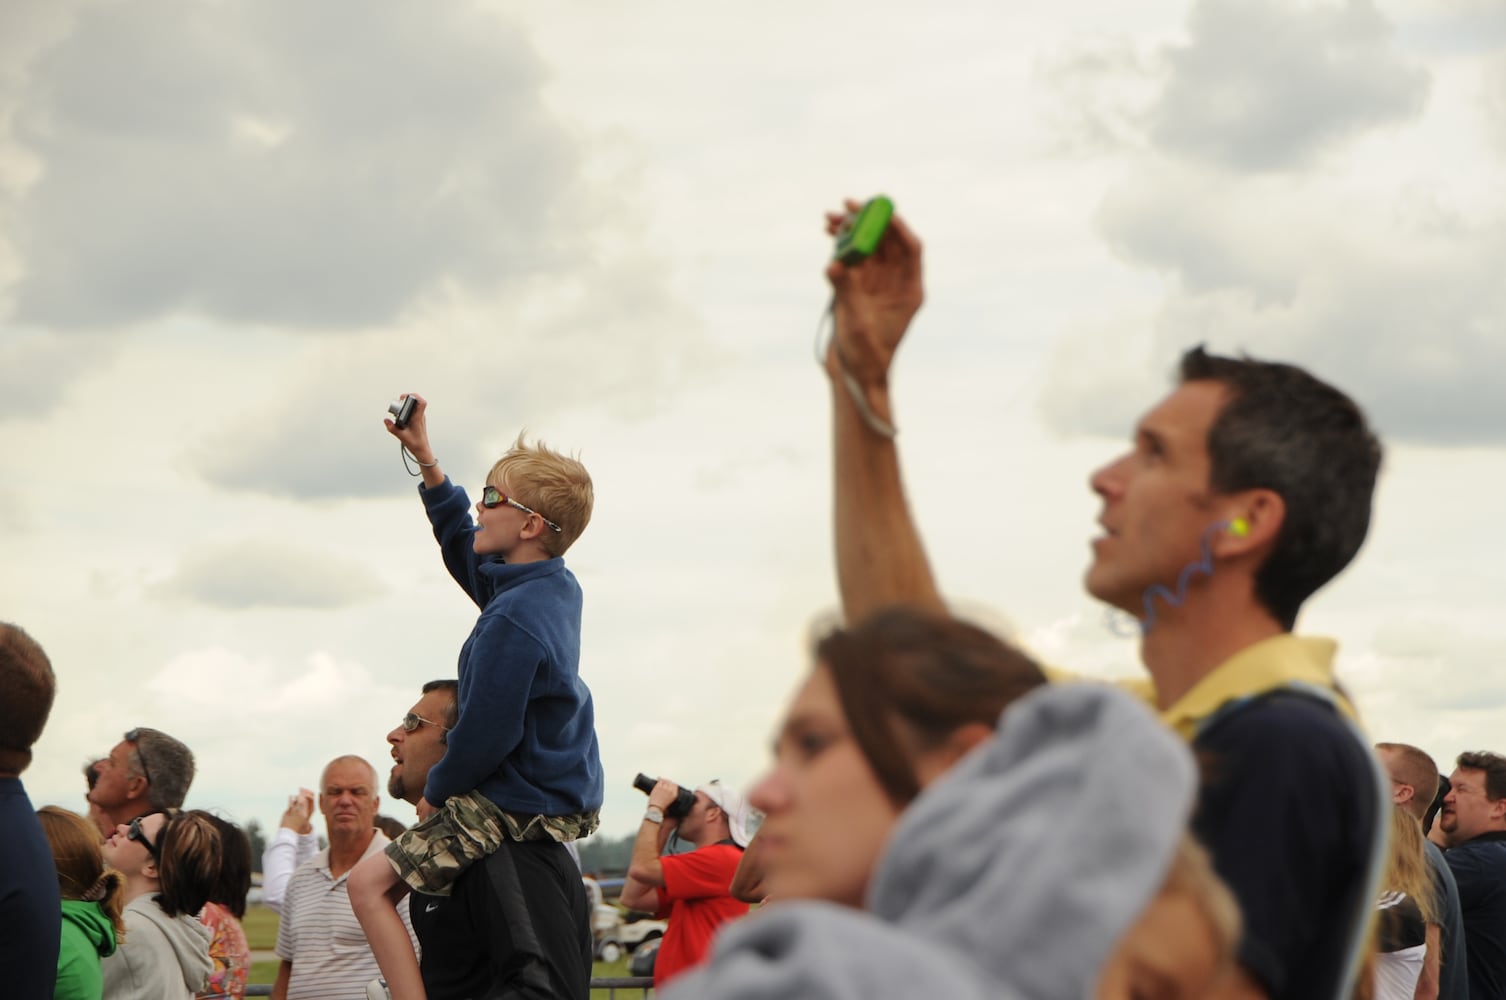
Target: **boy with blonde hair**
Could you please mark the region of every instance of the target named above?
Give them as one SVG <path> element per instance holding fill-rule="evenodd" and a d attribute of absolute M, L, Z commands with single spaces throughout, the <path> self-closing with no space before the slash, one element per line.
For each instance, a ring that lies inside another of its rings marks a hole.
<path fill-rule="evenodd" d="M 561 557 L 588 524 L 594 500 L 591 478 L 581 462 L 520 437 L 491 469 L 472 522 L 467 494 L 444 475 L 430 446 L 426 425 L 426 400 L 418 399 L 406 426 L 386 425 L 420 467 L 420 493 L 448 570 L 482 611 L 459 656 L 458 721 L 447 731 L 441 720 L 405 719 L 405 728 L 432 725 L 445 730 L 446 754 L 430 771 L 418 809 L 422 823 L 392 843 L 382 857 L 366 859 L 350 876 L 350 898 L 395 1000 L 426 997 L 419 967 L 394 906 L 410 890 L 445 896 L 463 869 L 495 852 L 509 852 L 510 871 L 532 927 L 514 927 L 509 941 L 493 943 L 513 955 L 493 955 L 495 968 L 515 968 L 520 985 L 537 980 L 541 966 L 590 965 L 568 928 L 568 893 L 584 891 L 578 883 L 548 890 L 559 869 L 543 862 L 547 853 L 595 830 L 604 792 L 591 695 L 579 676 L 582 591 Z"/>

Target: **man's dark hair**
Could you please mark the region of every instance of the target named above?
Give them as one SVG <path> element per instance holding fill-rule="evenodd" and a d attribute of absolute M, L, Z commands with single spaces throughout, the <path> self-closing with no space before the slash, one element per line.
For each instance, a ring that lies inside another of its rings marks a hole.
<path fill-rule="evenodd" d="M 449 692 L 451 697 L 447 704 L 442 722 L 447 729 L 453 729 L 457 723 L 459 718 L 458 699 L 458 681 L 451 679 L 432 680 L 424 684 L 421 690 L 422 695 L 437 690 L 444 690 Z"/>
<path fill-rule="evenodd" d="M 1506 797 L 1506 757 L 1488 751 L 1462 752 L 1456 760 L 1457 768 L 1482 771 L 1485 776 L 1485 791 L 1487 799 L 1491 801 L 1498 801 Z"/>
<path fill-rule="evenodd" d="M 20 627 L 0 621 L 0 774 L 20 775 L 31 762 L 33 745 L 42 733 L 55 697 L 56 681 L 50 662 L 42 648 Z"/>
<path fill-rule="evenodd" d="M 1422 820 L 1422 826 L 1425 833 L 1431 831 L 1435 818 L 1441 809 L 1445 798 L 1451 790 L 1451 784 L 1448 776 L 1440 774 L 1438 776 L 1438 785 L 1432 801 L 1427 808 Z"/>
<path fill-rule="evenodd" d="M 1374 487 L 1383 451 L 1358 405 L 1343 393 L 1294 365 L 1209 355 L 1201 345 L 1183 354 L 1180 369 L 1181 382 L 1213 381 L 1222 385 L 1230 396 L 1209 429 L 1210 487 L 1218 494 L 1265 488 L 1282 496 L 1286 514 L 1272 550 L 1255 577 L 1256 597 L 1288 631 L 1293 627 L 1302 603 L 1349 564 L 1368 533 Z"/>
<path fill-rule="evenodd" d="M 161 810 L 181 808 L 195 774 L 195 762 L 193 754 L 185 744 L 165 733 L 148 727 L 139 727 L 126 732 L 124 740 L 134 745 L 129 765 L 132 775 L 147 778 L 147 797 L 154 809 Z"/>

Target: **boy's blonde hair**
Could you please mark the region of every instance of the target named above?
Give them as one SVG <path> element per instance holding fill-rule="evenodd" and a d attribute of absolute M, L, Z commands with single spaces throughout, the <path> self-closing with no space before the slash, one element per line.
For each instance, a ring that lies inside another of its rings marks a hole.
<path fill-rule="evenodd" d="M 488 482 L 505 484 L 510 496 L 559 526 L 559 531 L 545 530 L 539 538 L 549 557 L 561 557 L 583 532 L 589 523 L 594 503 L 594 489 L 590 475 L 578 459 L 552 450 L 541 441 L 531 444 L 526 439 L 526 432 L 521 432 L 509 450 L 496 462 L 488 475 Z"/>

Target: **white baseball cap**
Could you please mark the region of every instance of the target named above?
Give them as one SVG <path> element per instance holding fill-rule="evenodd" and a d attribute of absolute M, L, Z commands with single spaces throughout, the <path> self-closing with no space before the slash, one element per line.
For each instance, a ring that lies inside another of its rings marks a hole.
<path fill-rule="evenodd" d="M 747 801 L 737 790 L 718 781 L 714 781 L 697 787 L 696 791 L 703 794 L 721 809 L 727 817 L 731 837 L 740 847 L 746 847 L 764 818 L 762 812 L 750 806 Z"/>

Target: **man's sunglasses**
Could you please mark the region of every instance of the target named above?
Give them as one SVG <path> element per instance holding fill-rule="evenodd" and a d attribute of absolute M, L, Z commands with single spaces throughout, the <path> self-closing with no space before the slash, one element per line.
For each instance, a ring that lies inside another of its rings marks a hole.
<path fill-rule="evenodd" d="M 403 718 L 401 726 L 405 733 L 412 733 L 425 724 L 433 726 L 445 732 L 450 731 L 450 727 L 445 726 L 419 716 L 412 712 L 408 712 Z"/>
<path fill-rule="evenodd" d="M 160 854 L 158 845 L 153 843 L 148 837 L 143 827 L 142 822 L 143 817 L 138 817 L 131 820 L 128 828 L 127 839 L 138 841 L 144 845 L 155 860 L 160 861 Z"/>
<path fill-rule="evenodd" d="M 141 741 L 142 731 L 136 727 L 124 734 L 124 740 L 133 745 L 136 756 L 141 768 L 143 776 L 149 785 L 152 784 L 152 780 L 145 751 Z"/>
<path fill-rule="evenodd" d="M 527 514 L 539 516 L 548 527 L 557 533 L 562 531 L 560 526 L 540 513 L 530 508 L 500 492 L 496 487 L 487 484 L 482 495 L 481 504 L 484 508 L 491 509 L 503 504 L 510 506 Z"/>

